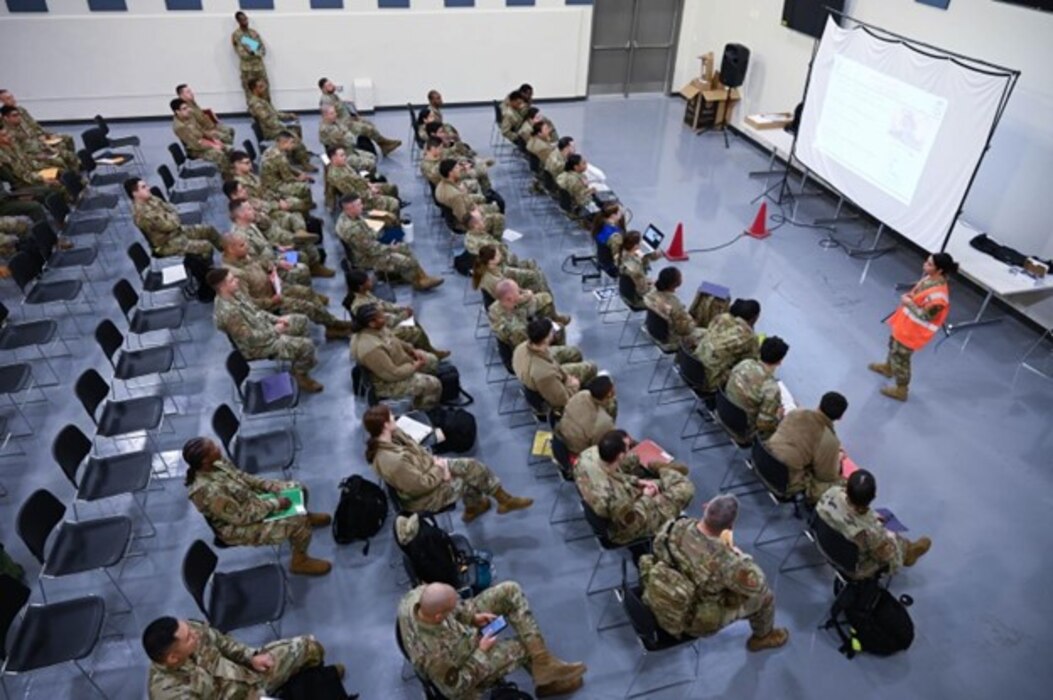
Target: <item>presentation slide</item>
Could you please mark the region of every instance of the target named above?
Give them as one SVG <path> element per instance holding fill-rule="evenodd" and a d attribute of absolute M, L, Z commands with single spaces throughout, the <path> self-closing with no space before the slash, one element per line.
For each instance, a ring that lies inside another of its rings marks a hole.
<path fill-rule="evenodd" d="M 902 43 L 884 40 L 858 28 L 842 29 L 831 21 L 827 25 L 814 59 L 794 154 L 808 169 L 869 214 L 927 250 L 940 250 L 949 232 L 985 146 L 1008 80 L 1007 74 L 979 71 L 939 55 L 926 55 Z"/>

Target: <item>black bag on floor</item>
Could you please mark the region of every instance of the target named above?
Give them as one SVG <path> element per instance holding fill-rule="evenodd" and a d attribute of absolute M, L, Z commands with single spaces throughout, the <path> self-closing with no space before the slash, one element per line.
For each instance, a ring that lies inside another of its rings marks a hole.
<path fill-rule="evenodd" d="M 879 583 L 876 578 L 863 581 L 851 582 L 840 592 L 832 610 L 832 618 L 828 624 L 834 627 L 842 641 L 840 652 L 850 659 L 861 651 L 880 656 L 887 656 L 910 648 L 914 638 L 914 625 L 906 607 L 913 602 L 907 595 L 898 599 Z"/>
<path fill-rule="evenodd" d="M 376 484 L 358 475 L 353 475 L 340 482 L 340 499 L 333 518 L 332 527 L 334 540 L 339 544 L 348 544 L 357 540 L 365 540 L 366 544 L 363 548 L 363 554 L 368 555 L 370 544 L 369 539 L 381 529 L 386 519 L 388 506 L 383 490 Z"/>
<path fill-rule="evenodd" d="M 467 250 L 465 250 L 453 258 L 453 268 L 461 275 L 467 277 L 471 277 L 475 261 L 475 256 Z"/>
<path fill-rule="evenodd" d="M 209 261 L 199 256 L 187 254 L 184 257 L 183 263 L 194 286 L 194 290 L 199 301 L 203 303 L 210 303 L 214 300 L 215 294 L 214 290 L 206 283 L 205 276 L 212 268 Z"/>
<path fill-rule="evenodd" d="M 451 534 L 439 527 L 431 513 L 423 512 L 418 514 L 418 530 L 414 539 L 407 543 L 399 543 L 399 547 L 411 563 L 414 575 L 422 583 L 446 583 L 465 595 L 476 595 L 489 587 L 492 580 L 491 562 L 492 558 L 489 552 L 475 550 L 465 535 Z"/>
<path fill-rule="evenodd" d="M 442 390 L 440 398 L 440 403 L 457 406 L 467 406 L 474 402 L 474 397 L 462 389 L 457 368 L 448 362 L 440 362 L 436 375 L 442 384 Z"/>
<path fill-rule="evenodd" d="M 433 445 L 432 450 L 435 454 L 462 453 L 469 451 L 475 445 L 477 434 L 477 425 L 474 416 L 466 410 L 459 408 L 437 407 L 426 412 L 434 430 L 441 429 L 445 439 Z"/>
<path fill-rule="evenodd" d="M 282 700 L 354 700 L 359 695 L 349 695 L 344 688 L 338 672 L 334 666 L 318 666 L 307 668 L 293 676 L 286 684 L 276 691 L 276 697 Z"/>
<path fill-rule="evenodd" d="M 513 682 L 507 681 L 502 681 L 495 686 L 490 690 L 489 700 L 533 700 L 534 696 L 527 692 L 519 689 L 517 685 Z"/>

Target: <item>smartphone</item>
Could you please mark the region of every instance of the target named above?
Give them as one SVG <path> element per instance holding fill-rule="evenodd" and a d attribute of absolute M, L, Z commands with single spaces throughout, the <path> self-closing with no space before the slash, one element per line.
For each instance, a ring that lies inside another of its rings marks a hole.
<path fill-rule="evenodd" d="M 508 625 L 506 618 L 503 616 L 499 616 L 482 628 L 481 632 L 483 636 L 495 636 L 503 630 Z"/>

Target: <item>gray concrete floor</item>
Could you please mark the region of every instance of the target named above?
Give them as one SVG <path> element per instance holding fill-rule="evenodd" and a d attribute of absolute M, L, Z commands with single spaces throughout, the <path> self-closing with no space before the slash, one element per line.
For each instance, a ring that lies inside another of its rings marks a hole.
<path fill-rule="evenodd" d="M 1017 365 L 1036 334 L 1014 320 L 935 342 L 917 355 L 910 403 L 898 404 L 878 395 L 880 379 L 864 366 L 883 356 L 887 334 L 880 320 L 897 302 L 896 283 L 916 280 L 922 256 L 902 246 L 867 265 L 821 243 L 825 232 L 786 224 L 765 241 L 745 239 L 682 263 L 685 299 L 703 278 L 730 286 L 734 295 L 758 298 L 764 307 L 758 330 L 784 337 L 792 348 L 779 374 L 803 405 L 814 405 L 825 390 L 840 390 L 851 403 L 838 431 L 852 456 L 879 476 L 879 503 L 892 507 L 915 535 L 930 534 L 934 549 L 919 565 L 895 578 L 894 590 L 912 594 L 917 637 L 909 652 L 890 658 L 842 659 L 832 634 L 815 630 L 832 598 L 830 570 L 820 568 L 776 576 L 788 541 L 753 552 L 777 593 L 777 622 L 791 629 L 790 643 L 781 650 L 753 655 L 743 649 L 749 628 L 742 622 L 701 643 L 698 679 L 654 697 L 907 698 L 1043 698 L 1053 677 L 1048 658 L 1050 598 L 1046 593 L 1050 515 L 1053 383 Z M 510 429 L 508 419 L 497 415 L 498 395 L 482 376 L 487 344 L 470 333 L 479 306 L 463 303 L 465 280 L 446 269 L 446 230 L 429 220 L 425 191 L 405 145 L 380 167 L 413 203 L 417 252 L 430 271 L 446 274 L 445 287 L 419 295 L 400 287 L 399 300 L 413 304 L 437 345 L 452 349 L 481 428 L 475 455 L 495 469 L 511 492 L 536 498 L 532 510 L 501 517 L 492 513 L 459 530 L 495 555 L 498 579 L 521 582 L 552 645 L 560 655 L 590 664 L 582 698 L 621 698 L 630 682 L 641 651 L 628 627 L 595 632 L 610 596 L 584 594 L 598 546 L 590 539 L 564 543 L 566 527 L 547 524 L 557 482 L 536 478 L 527 463 L 530 428 Z M 572 135 L 634 212 L 634 227 L 653 222 L 670 233 L 682 220 L 690 249 L 714 248 L 735 238 L 752 219 L 761 183 L 745 174 L 764 165 L 764 155 L 735 137 L 727 151 L 719 135 L 697 137 L 682 126 L 679 99 L 600 99 L 543 106 L 563 134 Z M 714 493 L 732 452 L 730 447 L 692 453 L 679 436 L 688 403 L 662 405 L 644 392 L 651 366 L 628 365 L 615 343 L 621 324 L 599 322 L 593 297 L 560 265 L 569 252 L 586 248 L 585 237 L 568 238 L 553 205 L 528 194 L 520 161 L 495 168 L 495 184 L 509 202 L 509 226 L 526 234 L 513 248 L 542 262 L 563 311 L 575 315 L 569 338 L 615 377 L 621 399 L 621 424 L 635 435 L 653 438 L 690 464 L 698 493 L 689 514 Z M 347 686 L 368 698 L 420 697 L 417 683 L 400 680 L 402 663 L 393 641 L 394 610 L 404 588 L 390 564 L 396 549 L 386 527 L 365 558 L 359 546 L 336 547 L 329 532 L 317 532 L 313 553 L 334 559 L 334 573 L 323 579 L 291 578 L 293 600 L 282 621 L 282 635 L 314 633 L 349 671 Z M 141 543 L 147 556 L 129 562 L 119 581 L 135 603 L 134 613 L 112 619 L 125 638 L 103 643 L 93 660 L 97 680 L 112 698 L 144 697 L 146 660 L 137 641 L 142 627 L 159 614 L 201 617 L 180 579 L 181 559 L 191 541 L 211 535 L 186 498 L 181 478 L 172 478 L 148 502 L 159 536 Z M 34 579 L 38 570 L 13 529 L 18 506 L 35 488 L 46 487 L 68 502 L 73 491 L 50 456 L 50 443 L 62 424 L 91 425 L 70 389 L 81 370 L 107 367 L 95 343 L 66 323 L 75 355 L 54 361 L 62 386 L 46 390 L 51 402 L 26 408 L 36 434 L 18 441 L 28 456 L 3 458 L 0 477 L 11 493 L 0 502 L 0 537 Z M 363 406 L 351 397 L 347 347 L 335 342 L 319 345 L 324 394 L 307 398 L 298 425 L 305 447 L 298 460 L 298 477 L 310 486 L 318 509 L 334 509 L 341 477 L 366 472 L 359 419 Z M 223 365 L 228 343 L 213 330 L 211 308 L 193 304 L 188 317 L 194 338 L 184 382 L 168 389 L 178 409 L 161 447 L 175 451 L 190 436 L 210 433 L 211 411 L 233 393 Z M 116 277 L 134 275 L 123 249 L 139 236 L 126 219 L 115 219 L 118 244 L 102 241 L 103 257 L 92 273 L 99 316 L 121 317 L 108 291 Z M 35 697 L 90 698 L 90 687 L 69 667 L 8 680 L 8 689 Z M 167 121 L 114 125 L 114 133 L 139 133 L 153 174 L 172 138 Z M 480 152 L 487 153 L 492 111 L 487 108 L 449 109 L 448 117 Z M 692 654 L 685 650 L 648 659 L 640 689 L 691 671 Z M 49 583 L 49 600 L 90 592 L 118 600 L 101 575 Z M 745 497 L 736 538 L 747 548 L 764 521 L 768 503 L 759 495 Z M 972 317 L 981 297 L 963 284 L 954 282 L 952 319 Z M 240 548 L 221 552 L 221 570 L 269 559 L 269 551 Z M 388 135 L 406 139 L 406 113 L 382 112 L 375 120 Z M 132 510 L 126 497 L 79 509 L 80 518 Z M 852 224 L 834 235 L 848 246 L 867 241 L 874 228 Z M 832 200 L 802 200 L 799 221 L 832 213 Z M 345 288 L 340 276 L 315 284 L 337 304 Z M 235 633 L 248 643 L 266 643 L 270 631 L 262 627 Z M 226 229 L 225 202 L 216 196 L 209 218 Z M 14 284 L 4 281 L 0 297 L 20 315 Z M 319 151 L 315 117 L 304 118 L 308 144 Z M 791 533 L 799 523 L 783 515 L 775 533 Z M 240 140 L 251 135 L 246 121 L 233 119 Z M 611 559 L 600 575 L 613 582 L 618 570 Z M 331 265 L 338 263 L 336 239 L 328 237 Z M 97 319 L 78 318 L 84 331 Z M 797 556 L 815 556 L 802 543 Z M 611 603 L 607 619 L 621 615 Z"/>

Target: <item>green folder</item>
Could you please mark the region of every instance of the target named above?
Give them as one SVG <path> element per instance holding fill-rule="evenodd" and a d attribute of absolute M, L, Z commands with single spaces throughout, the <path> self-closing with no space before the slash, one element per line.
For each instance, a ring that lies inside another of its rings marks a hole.
<path fill-rule="evenodd" d="M 264 520 L 267 521 L 273 521 L 288 518 L 293 516 L 306 514 L 307 510 L 304 501 L 303 489 L 298 488 L 282 490 L 280 494 L 267 493 L 258 496 L 261 500 L 270 501 L 276 500 L 280 497 L 285 497 L 289 499 L 291 503 L 290 508 L 273 513 Z"/>

